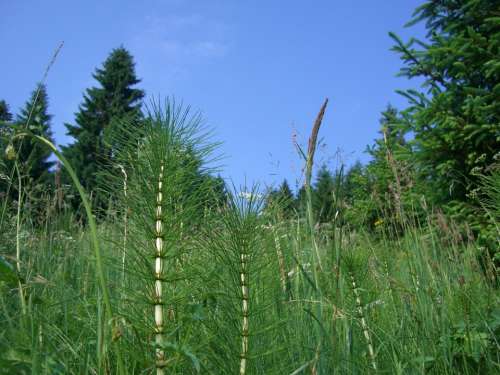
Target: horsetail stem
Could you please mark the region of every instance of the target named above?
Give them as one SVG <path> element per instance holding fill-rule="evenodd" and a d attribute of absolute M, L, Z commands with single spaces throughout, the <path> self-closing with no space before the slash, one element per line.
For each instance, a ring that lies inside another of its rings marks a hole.
<path fill-rule="evenodd" d="M 241 336 L 242 336 L 240 360 L 240 375 L 245 375 L 247 362 L 248 348 L 249 317 L 248 300 L 249 302 L 248 280 L 247 273 L 248 275 L 247 264 L 247 254 L 242 253 L 240 257 L 241 262 L 240 277 L 240 282 L 242 294 L 242 327 Z"/>
<path fill-rule="evenodd" d="M 22 181 L 17 162 L 16 161 L 14 165 L 17 173 L 18 183 L 18 199 L 16 221 L 16 267 L 18 274 L 21 274 L 21 262 L 20 238 L 21 222 L 21 218 L 22 194 Z M 27 312 L 26 303 L 23 290 L 23 285 L 20 279 L 18 282 L 19 289 L 19 293 L 21 309 L 23 316 L 25 316 Z"/>
<path fill-rule="evenodd" d="M 126 206 L 124 211 L 123 218 L 124 231 L 123 234 L 124 235 L 123 239 L 122 260 L 122 287 L 125 283 L 125 266 L 126 252 L 128 232 L 128 206 Z M 127 196 L 127 184 L 128 176 L 126 171 L 123 165 L 119 164 L 118 167 L 121 171 L 123 175 L 123 194 L 126 200 Z"/>
<path fill-rule="evenodd" d="M 375 356 L 372 342 L 367 323 L 364 314 L 363 305 L 362 307 L 361 297 L 359 293 L 359 289 L 354 278 L 354 274 L 351 272 L 349 272 L 354 295 L 356 300 L 356 304 L 364 336 L 367 344 L 369 356 L 370 358 L 371 364 L 374 370 L 377 371 L 377 365 L 375 360 Z"/>
<path fill-rule="evenodd" d="M 285 262 L 281 245 L 279 234 L 275 228 L 275 227 L 271 225 L 271 227 L 273 234 L 276 250 L 280 275 L 280 280 L 283 293 L 287 293 L 287 273 L 285 269 Z"/>
<path fill-rule="evenodd" d="M 155 263 L 154 276 L 155 280 L 154 297 L 154 316 L 155 326 L 154 333 L 156 346 L 156 375 L 164 375 L 165 354 L 161 347 L 163 339 L 163 311 L 162 288 L 163 260 L 163 226 L 162 213 L 163 195 L 162 190 L 164 167 L 163 162 L 160 167 L 160 171 L 158 181 L 158 190 L 156 198 L 156 210 L 155 233 Z"/>

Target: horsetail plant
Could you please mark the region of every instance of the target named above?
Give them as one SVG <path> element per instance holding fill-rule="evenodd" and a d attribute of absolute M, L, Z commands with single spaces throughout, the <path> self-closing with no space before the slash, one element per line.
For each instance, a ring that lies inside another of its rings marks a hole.
<path fill-rule="evenodd" d="M 367 265 L 364 259 L 352 249 L 343 257 L 343 263 L 349 283 L 354 297 L 355 303 L 356 314 L 360 324 L 367 348 L 368 355 L 370 362 L 370 364 L 374 371 L 378 371 L 374 348 L 371 335 L 365 314 L 365 307 L 362 302 L 359 284 L 357 280 L 357 275 L 366 272 Z"/>
<path fill-rule="evenodd" d="M 123 237 L 122 260 L 122 287 L 125 279 L 125 263 L 126 251 L 128 232 L 128 211 L 126 208 L 123 213 Z M 123 194 L 125 198 L 127 195 L 127 181 L 128 177 L 125 168 L 120 164 L 116 165 L 120 170 L 123 176 Z"/>
<path fill-rule="evenodd" d="M 142 346 L 153 345 L 154 351 L 145 350 L 144 357 L 138 360 L 137 367 L 147 368 L 154 367 L 157 375 L 165 374 L 168 367 L 177 369 L 183 359 L 176 354 L 169 355 L 168 351 L 178 351 L 188 332 L 179 327 L 186 301 L 194 297 L 183 283 L 192 278 L 189 263 L 193 240 L 196 235 L 196 229 L 202 224 L 204 208 L 209 195 L 206 185 L 210 181 L 208 164 L 215 159 L 208 160 L 216 144 L 206 142 L 209 133 L 203 131 L 200 115 L 167 99 L 164 108 L 155 102 L 141 123 L 125 123 L 113 137 L 116 148 L 115 162 L 124 169 L 127 177 L 127 194 L 122 194 L 117 206 L 124 212 L 128 212 L 126 221 L 128 237 L 123 258 L 126 280 L 122 287 L 122 294 L 129 303 L 123 304 L 122 314 L 133 329 L 134 335 L 125 338 L 133 341 L 129 347 L 133 347 L 138 343 Z M 106 175 L 112 192 L 119 188 L 123 179 L 113 174 L 114 166 L 110 166 Z M 130 357 L 138 358 L 134 352 Z"/>
<path fill-rule="evenodd" d="M 160 167 L 160 171 L 158 179 L 158 191 L 156 201 L 155 248 L 156 252 L 155 257 L 155 269 L 154 273 L 155 281 L 154 309 L 155 331 L 155 341 L 158 347 L 156 350 L 157 371 L 157 375 L 163 375 L 164 373 L 162 365 L 165 361 L 165 354 L 161 347 L 163 339 L 163 318 L 162 293 L 163 259 L 163 223 L 162 216 L 163 196 L 162 192 L 163 184 L 163 179 L 164 165 L 162 161 Z"/>
<path fill-rule="evenodd" d="M 206 275 L 206 292 L 217 296 L 217 304 L 208 310 L 210 333 L 213 337 L 209 345 L 213 350 L 213 355 L 209 360 L 212 372 L 219 374 L 239 373 L 240 375 L 262 373 L 263 368 L 267 374 L 274 373 L 270 364 L 266 364 L 264 353 L 273 350 L 279 350 L 280 342 L 276 342 L 277 334 L 272 331 L 272 308 L 277 302 L 275 296 L 282 296 L 280 275 L 274 271 L 278 268 L 276 256 L 272 250 L 273 238 L 265 228 L 265 219 L 261 213 L 261 200 L 255 188 L 249 194 L 231 195 L 229 203 L 212 226 L 201 238 L 200 248 L 206 249 L 208 255 L 215 264 L 215 272 Z"/>

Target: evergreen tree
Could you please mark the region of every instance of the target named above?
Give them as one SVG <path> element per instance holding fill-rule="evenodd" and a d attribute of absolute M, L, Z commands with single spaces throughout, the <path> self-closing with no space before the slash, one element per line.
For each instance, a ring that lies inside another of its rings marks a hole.
<path fill-rule="evenodd" d="M 266 200 L 265 208 L 269 210 L 275 210 L 283 219 L 288 219 L 294 216 L 295 212 L 295 201 L 294 196 L 286 179 L 284 179 L 282 183 L 278 189 L 275 189 L 268 193 Z"/>
<path fill-rule="evenodd" d="M 22 174 L 27 175 L 32 183 L 49 183 L 50 169 L 55 163 L 48 160 L 52 152 L 44 145 L 40 144 L 40 142 L 28 137 L 25 137 L 18 140 L 13 144 L 18 156 L 18 161 Z M 34 135 L 39 135 L 53 142 L 53 137 L 51 129 L 51 122 L 52 116 L 48 112 L 48 97 L 45 85 L 39 84 L 37 88 L 32 93 L 30 98 L 17 116 L 15 122 L 19 128 L 28 128 Z"/>
<path fill-rule="evenodd" d="M 500 69 L 499 41 L 500 37 L 498 0 L 433 0 L 425 3 L 416 10 L 415 16 L 410 25 L 424 20 L 428 33 L 426 43 L 412 38 L 407 44 L 391 33 L 396 43 L 394 50 L 399 53 L 405 65 L 400 73 L 406 77 L 423 79 L 426 92 L 408 90 L 401 93 L 409 99 L 410 106 L 406 112 L 413 117 L 406 130 L 414 135 L 411 145 L 418 164 L 418 169 L 424 183 L 432 186 L 434 203 L 465 202 L 478 186 L 478 172 L 486 170 L 494 161 L 495 156 L 500 149 Z"/>
<path fill-rule="evenodd" d="M 313 197 L 313 206 L 318 222 L 323 223 L 330 222 L 333 218 L 335 213 L 334 210 L 335 205 L 334 196 L 336 184 L 335 178 L 325 164 L 320 169 L 314 186 Z"/>
<path fill-rule="evenodd" d="M 284 179 L 279 189 L 279 197 L 285 217 L 289 218 L 294 215 L 295 208 L 294 201 L 294 196 L 289 185 L 287 180 Z"/>
<path fill-rule="evenodd" d="M 6 100 L 0 100 L 0 124 L 2 124 L 6 122 L 10 122 L 12 119 L 12 115 L 10 112 L 8 104 L 4 101 Z"/>
<path fill-rule="evenodd" d="M 389 104 L 386 110 L 382 112 L 380 122 L 380 137 L 374 141 L 374 145 L 367 147 L 367 152 L 372 158 L 364 169 L 360 164 L 355 164 L 347 174 L 345 181 L 346 197 L 348 205 L 352 208 L 347 213 L 346 218 L 350 223 L 356 225 L 373 227 L 376 223 L 391 222 L 398 227 L 401 223 L 401 215 L 407 206 L 411 207 L 412 200 L 415 193 L 415 188 L 413 184 L 414 171 L 412 165 L 413 152 L 405 139 L 408 119 Z"/>
<path fill-rule="evenodd" d="M 8 155 L 6 155 L 7 150 L 6 148 L 9 143 L 11 129 L 10 127 L 10 123 L 13 117 L 10 112 L 8 104 L 4 100 L 0 100 L 0 153 L 1 151 L 0 160 L 0 199 L 3 199 L 5 197 L 8 185 L 9 173 L 7 166 L 7 161 Z"/>
<path fill-rule="evenodd" d="M 216 177 L 211 175 L 207 175 L 208 180 L 209 179 L 210 183 L 208 184 L 211 195 L 209 198 L 207 205 L 209 209 L 220 209 L 224 207 L 228 202 L 229 197 L 228 192 L 225 181 L 220 175 Z"/>
<path fill-rule="evenodd" d="M 372 189 L 380 203 L 387 207 L 391 206 L 391 211 L 395 210 L 399 211 L 402 197 L 402 180 L 401 165 L 404 159 L 408 158 L 406 143 L 404 136 L 404 122 L 396 109 L 390 105 L 382 112 L 380 122 L 380 131 L 381 135 L 367 151 L 373 159 L 371 161 L 368 166 L 368 172 L 372 177 Z"/>
<path fill-rule="evenodd" d="M 48 97 L 45 85 L 39 84 L 36 89 L 32 92 L 31 96 L 14 120 L 4 101 L 0 102 L 0 146 L 3 154 L 0 165 L 0 195 L 17 200 L 19 195 L 17 174 L 14 169 L 16 160 L 22 181 L 23 191 L 28 193 L 25 197 L 24 209 L 32 209 L 37 205 L 37 201 L 48 191 L 47 187 L 51 184 L 50 173 L 53 162 L 49 160 L 51 151 L 44 145 L 30 137 L 16 138 L 12 142 L 12 134 L 16 128 L 22 131 L 27 129 L 33 134 L 42 136 L 52 142 L 51 120 L 52 116 L 48 112 Z M 35 211 L 31 211 L 32 218 L 38 215 Z"/>
<path fill-rule="evenodd" d="M 365 173 L 365 169 L 361 162 L 358 159 L 348 170 L 345 176 L 344 187 L 344 191 L 346 202 L 351 206 L 355 200 L 361 199 L 365 199 L 367 195 L 366 187 L 367 183 L 364 179 Z"/>
<path fill-rule="evenodd" d="M 132 87 L 141 81 L 135 75 L 135 64 L 131 55 L 125 48 L 121 47 L 113 50 L 102 66 L 93 74 L 93 78 L 99 83 L 99 87 L 93 87 L 87 90 L 76 116 L 75 125 L 67 124 L 68 134 L 75 139 L 74 143 L 64 149 L 64 153 L 77 171 L 82 184 L 90 191 L 92 191 L 98 207 L 104 207 L 106 198 L 100 195 L 106 183 L 100 180 L 98 173 L 101 164 L 109 162 L 116 152 L 112 143 L 112 133 L 119 127 L 115 125 L 125 122 L 133 124 L 140 124 L 141 114 L 141 101 L 144 95 L 143 91 Z"/>
<path fill-rule="evenodd" d="M 4 100 L 0 100 L 0 150 L 3 152 L 7 143 L 7 137 L 10 132 L 10 128 L 9 124 L 12 120 L 13 117 L 10 111 L 8 104 Z"/>
<path fill-rule="evenodd" d="M 307 208 L 307 197 L 306 190 L 304 185 L 303 185 L 298 189 L 297 193 L 294 205 L 295 205 L 296 208 L 300 217 L 305 217 Z"/>
<path fill-rule="evenodd" d="M 365 227 L 375 222 L 376 218 L 373 201 L 371 198 L 372 190 L 372 180 L 367 171 L 367 167 L 363 166 L 360 161 L 356 161 L 349 169 L 345 175 L 344 184 L 344 195 L 345 203 L 344 218 L 347 223 L 354 227 Z"/>

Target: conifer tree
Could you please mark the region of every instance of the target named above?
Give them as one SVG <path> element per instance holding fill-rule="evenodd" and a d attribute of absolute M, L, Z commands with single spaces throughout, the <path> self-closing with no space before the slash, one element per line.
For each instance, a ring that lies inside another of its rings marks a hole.
<path fill-rule="evenodd" d="M 6 153 L 8 148 L 6 148 L 9 143 L 11 129 L 10 127 L 10 123 L 13 117 L 10 112 L 8 104 L 4 100 L 0 100 L 0 153 L 1 151 L 0 160 L 0 198 L 4 197 L 6 193 L 8 184 L 7 181 L 9 177 L 9 172 L 7 166 L 7 157 Z"/>
<path fill-rule="evenodd" d="M 104 206 L 105 198 L 100 195 L 105 182 L 101 181 L 98 174 L 101 165 L 110 161 L 116 152 L 113 148 L 117 145 L 111 144 L 112 134 L 118 123 L 126 122 L 139 126 L 141 117 L 141 101 L 144 95 L 144 91 L 132 87 L 141 81 L 135 75 L 135 66 L 132 55 L 124 48 L 120 47 L 112 51 L 101 68 L 97 68 L 93 76 L 100 86 L 87 89 L 75 120 L 75 124 L 66 124 L 68 134 L 75 139 L 74 143 L 64 149 L 65 154 L 79 174 L 79 178 L 84 186 L 92 192 L 99 208 Z"/>
<path fill-rule="evenodd" d="M 368 170 L 372 178 L 373 185 L 372 188 L 378 196 L 391 202 L 401 199 L 401 186 L 399 166 L 403 159 L 408 156 L 402 151 L 408 151 L 405 147 L 406 143 L 404 136 L 405 135 L 404 122 L 397 110 L 389 104 L 384 112 L 381 113 L 380 126 L 380 137 L 376 139 L 373 145 L 367 148 L 367 152 L 372 158 L 368 166 Z M 391 193 L 391 196 L 384 197 L 385 195 Z"/>
<path fill-rule="evenodd" d="M 49 183 L 50 169 L 54 164 L 49 158 L 51 154 L 50 150 L 39 142 L 29 137 L 25 137 L 14 142 L 15 149 L 18 156 L 17 160 L 23 175 L 27 175 L 32 183 Z M 17 116 L 15 122 L 18 127 L 22 128 L 26 128 L 35 135 L 39 135 L 53 142 L 53 137 L 51 127 L 51 122 L 52 116 L 48 112 L 48 97 L 45 85 L 39 84 L 32 93 L 30 98 Z"/>
<path fill-rule="evenodd" d="M 333 218 L 334 212 L 334 201 L 335 181 L 334 177 L 326 165 L 323 165 L 318 172 L 317 178 L 314 186 L 313 197 L 313 206 L 318 222 L 322 223 L 329 222 Z"/>
<path fill-rule="evenodd" d="M 294 196 L 286 179 L 284 179 L 280 187 L 269 192 L 266 200 L 265 209 L 273 209 L 278 210 L 279 214 L 284 218 L 291 218 L 294 214 L 296 209 Z"/>
<path fill-rule="evenodd" d="M 345 176 L 343 185 L 345 200 L 345 205 L 344 214 L 345 222 L 354 227 L 366 227 L 375 222 L 377 217 L 374 207 L 372 196 L 373 180 L 373 176 L 368 173 L 368 167 L 363 165 L 360 161 L 356 161 L 348 170 Z"/>
<path fill-rule="evenodd" d="M 426 2 L 418 8 L 410 25 L 424 21 L 428 32 L 426 43 L 412 38 L 406 44 L 394 34 L 390 34 L 396 43 L 393 49 L 399 54 L 404 64 L 400 74 L 410 78 L 418 78 L 424 81 L 425 91 L 409 90 L 400 92 L 408 98 L 410 105 L 407 111 L 412 117 L 407 129 L 415 136 L 410 145 L 415 152 L 419 172 L 425 184 L 432 185 L 434 202 L 441 204 L 453 201 L 465 203 L 478 187 L 478 172 L 486 172 L 500 149 L 500 103 L 499 99 L 500 65 L 499 43 L 500 33 L 498 0 L 434 0 Z"/>
<path fill-rule="evenodd" d="M 364 168 L 359 164 L 353 166 L 346 176 L 345 183 L 346 197 L 351 209 L 347 214 L 347 219 L 351 224 L 372 226 L 377 222 L 399 222 L 405 206 L 411 206 L 411 199 L 415 189 L 412 185 L 412 179 L 414 172 L 412 165 L 413 153 L 405 138 L 408 127 L 408 119 L 393 106 L 389 105 L 381 114 L 379 138 L 375 140 L 373 145 L 368 147 L 366 151 L 372 158 Z M 418 188 L 425 188 L 424 184 Z"/>
<path fill-rule="evenodd" d="M 300 217 L 305 217 L 307 206 L 307 200 L 306 202 L 307 197 L 306 190 L 304 185 L 303 185 L 298 189 L 295 201 L 295 206 L 297 210 Z"/>
<path fill-rule="evenodd" d="M 365 188 L 367 184 L 364 179 L 365 173 L 365 169 L 362 163 L 358 159 L 348 170 L 345 176 L 344 186 L 346 202 L 352 205 L 353 201 L 359 199 L 364 199 L 368 195 Z"/>
<path fill-rule="evenodd" d="M 284 179 L 279 189 L 279 198 L 282 203 L 285 216 L 288 217 L 292 216 L 294 213 L 295 208 L 294 205 L 294 197 L 293 192 L 292 192 L 287 180 L 285 179 Z"/>
<path fill-rule="evenodd" d="M 6 100 L 0 100 L 0 123 L 8 122 L 12 120 L 12 115 L 10 112 L 10 110 L 8 104 L 4 101 Z"/>
<path fill-rule="evenodd" d="M 228 202 L 229 197 L 227 189 L 226 184 L 223 178 L 219 175 L 215 177 L 211 175 L 204 175 L 209 181 L 208 185 L 209 187 L 209 194 L 211 195 L 207 201 L 206 205 L 208 209 L 220 209 L 224 207 Z"/>
<path fill-rule="evenodd" d="M 0 100 L 0 142 L 1 150 L 5 149 L 4 148 L 4 144 L 6 144 L 6 140 L 2 138 L 7 136 L 10 130 L 9 129 L 9 124 L 12 120 L 13 117 L 10 111 L 10 109 L 8 105 L 5 101 L 6 100 Z"/>

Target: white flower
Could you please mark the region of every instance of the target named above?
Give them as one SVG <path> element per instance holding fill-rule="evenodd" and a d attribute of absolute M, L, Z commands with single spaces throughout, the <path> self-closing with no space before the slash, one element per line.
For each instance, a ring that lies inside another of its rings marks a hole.
<path fill-rule="evenodd" d="M 262 194 L 255 194 L 251 192 L 243 191 L 242 191 L 237 195 L 241 198 L 249 200 L 254 199 L 260 199 L 262 198 Z"/>

